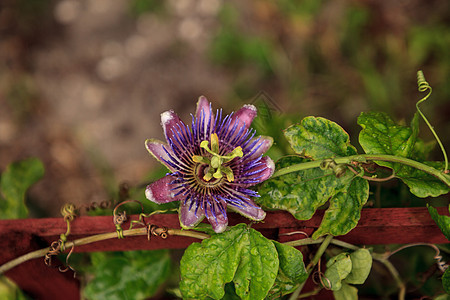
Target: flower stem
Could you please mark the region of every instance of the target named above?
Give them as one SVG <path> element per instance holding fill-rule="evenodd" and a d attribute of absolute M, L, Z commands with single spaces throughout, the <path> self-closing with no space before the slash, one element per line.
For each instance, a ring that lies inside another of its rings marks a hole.
<path fill-rule="evenodd" d="M 338 164 L 349 164 L 352 162 L 380 161 L 383 161 L 399 163 L 418 169 L 436 177 L 446 184 L 450 188 L 450 176 L 444 173 L 443 172 L 425 164 L 414 160 L 403 157 L 391 155 L 381 154 L 361 154 L 351 156 L 334 158 L 333 160 Z M 304 163 L 296 164 L 277 170 L 272 176 L 272 178 L 303 170 L 315 168 L 320 167 L 322 160 L 312 161 Z"/>
<path fill-rule="evenodd" d="M 0 275 L 15 267 L 29 260 L 45 256 L 50 249 L 49 247 L 41 249 L 27 253 L 0 266 Z M 65 244 L 65 248 L 69 248 L 74 246 L 74 245 L 78 246 L 92 243 L 113 238 L 117 238 L 117 232 L 110 232 L 86 237 L 82 238 L 72 241 L 67 241 Z M 182 236 L 191 237 L 199 239 L 205 239 L 211 237 L 204 233 L 193 231 L 184 230 L 176 229 L 168 229 L 167 232 L 168 235 L 178 236 Z M 130 236 L 134 236 L 147 235 L 148 233 L 147 228 L 134 228 L 136 229 L 124 230 L 123 233 L 123 237 Z M 162 228 L 158 228 L 156 231 L 158 234 L 158 230 L 163 230 Z"/>

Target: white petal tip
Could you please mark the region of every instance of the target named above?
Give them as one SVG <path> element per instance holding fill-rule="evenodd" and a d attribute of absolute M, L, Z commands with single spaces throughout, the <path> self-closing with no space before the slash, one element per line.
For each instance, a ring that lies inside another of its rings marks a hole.
<path fill-rule="evenodd" d="M 245 108 L 251 110 L 255 112 L 257 112 L 257 108 L 252 104 L 246 104 L 242 106 Z"/>
<path fill-rule="evenodd" d="M 214 226 L 213 227 L 213 228 L 216 233 L 220 233 L 224 232 L 227 228 L 227 224 L 228 226 L 227 222 L 226 224 L 218 224 Z"/>
<path fill-rule="evenodd" d="M 260 209 L 260 211 L 255 219 L 257 221 L 262 221 L 266 216 L 266 212 L 262 209 Z"/>
<path fill-rule="evenodd" d="M 169 122 L 174 118 L 173 115 L 173 111 L 166 111 L 161 114 L 161 123 L 163 126 Z"/>
<path fill-rule="evenodd" d="M 155 199 L 152 192 L 150 188 L 147 188 L 145 191 L 145 195 L 147 199 L 153 202 L 155 202 Z"/>
<path fill-rule="evenodd" d="M 271 159 L 268 157 L 267 156 L 266 162 L 267 166 L 270 170 L 271 172 L 270 176 L 272 176 L 275 170 L 275 164 L 272 159 Z"/>

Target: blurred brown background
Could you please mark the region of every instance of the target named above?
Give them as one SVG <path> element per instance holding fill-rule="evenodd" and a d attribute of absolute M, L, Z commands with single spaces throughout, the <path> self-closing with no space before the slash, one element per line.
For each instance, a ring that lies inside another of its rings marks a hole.
<path fill-rule="evenodd" d="M 104 201 L 114 196 L 120 182 L 139 183 L 159 165 L 144 149 L 144 140 L 151 137 L 163 139 L 159 116 L 164 110 L 173 109 L 185 120 L 189 120 L 189 113 L 194 111 L 197 97 L 203 94 L 213 101 L 214 108 L 224 107 L 227 113 L 261 97 L 276 103 L 282 113 L 302 117 L 308 115 L 323 116 L 337 122 L 351 133 L 352 142 L 356 144 L 358 128 L 355 121 L 361 111 L 380 110 L 387 112 L 395 119 L 408 123 L 414 114 L 416 101 L 422 97 L 417 91 L 416 72 L 421 68 L 435 92 L 423 108 L 448 149 L 449 145 L 450 47 L 450 1 L 316 1 L 272 1 L 174 0 L 166 1 L 144 0 L 2 0 L 0 6 L 0 172 L 12 161 L 31 156 L 41 158 L 46 168 L 45 178 L 33 187 L 29 201 L 33 216 L 58 216 L 60 207 L 68 201 L 78 204 Z M 432 139 L 429 131 L 423 126 L 422 137 Z M 443 159 L 437 150 L 434 159 Z"/>

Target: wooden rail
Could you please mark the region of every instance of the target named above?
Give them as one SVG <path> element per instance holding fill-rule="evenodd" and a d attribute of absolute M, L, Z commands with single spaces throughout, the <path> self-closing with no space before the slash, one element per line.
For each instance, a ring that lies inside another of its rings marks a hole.
<path fill-rule="evenodd" d="M 428 243 L 439 244 L 448 242 L 430 216 L 426 208 L 388 208 L 380 209 L 371 208 L 363 210 L 358 226 L 346 235 L 337 238 L 350 243 L 360 245 L 422 243 Z M 0 220 L 0 265 L 26 253 L 42 248 L 48 247 L 52 241 L 58 240 L 60 234 L 66 232 L 66 222 L 61 218 L 40 219 Z M 62 294 L 67 299 L 80 299 L 79 283 L 73 276 L 72 272 L 60 273 L 57 269 L 46 267 L 42 259 L 34 259 L 18 266 L 5 273 L 34 299 L 61 298 Z M 189 237 L 171 236 L 164 240 L 159 237 L 154 237 L 148 242 L 146 235 L 121 239 L 112 239 L 75 247 L 74 252 L 110 251 L 166 249 L 176 249 L 185 248 L 191 243 L 198 240 Z M 296 231 L 301 231 L 311 234 L 319 227 L 324 211 L 319 211 L 309 221 L 298 221 L 287 212 L 268 212 L 265 222 L 254 224 L 253 228 L 257 229 L 267 237 L 281 242 L 302 238 L 302 235 L 288 236 L 283 234 Z M 78 217 L 72 222 L 70 240 L 76 239 L 87 236 L 115 231 L 115 227 L 110 216 L 103 217 Z M 148 223 L 174 228 L 179 228 L 178 215 L 155 215 L 147 219 Z M 229 214 L 230 225 L 244 222 L 248 223 L 248 220 L 236 214 Z M 439 207 L 438 213 L 448 215 L 448 209 Z M 122 227 L 127 230 L 129 222 Z M 129 218 L 136 220 L 137 216 Z"/>

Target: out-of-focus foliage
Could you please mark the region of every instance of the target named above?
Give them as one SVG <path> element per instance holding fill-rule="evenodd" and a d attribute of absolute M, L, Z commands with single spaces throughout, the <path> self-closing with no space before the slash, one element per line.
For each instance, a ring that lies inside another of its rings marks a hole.
<path fill-rule="evenodd" d="M 0 219 L 7 219 L 26 218 L 28 214 L 28 210 L 25 203 L 26 193 L 30 186 L 39 180 L 44 175 L 44 167 L 41 161 L 35 158 L 31 158 L 22 161 L 11 163 L 1 175 L 0 178 Z"/>
<path fill-rule="evenodd" d="M 440 1 L 425 3 L 414 1 L 404 3 L 371 1 L 279 1 L 255 0 L 238 5 L 228 2 L 223 4 L 221 12 L 221 24 L 210 47 L 211 60 L 229 70 L 234 76 L 234 89 L 230 98 L 250 99 L 260 90 L 265 90 L 282 106 L 290 108 L 294 107 L 303 114 L 323 115 L 345 125 L 349 123 L 362 111 L 371 109 L 383 111 L 401 118 L 412 115 L 414 108 L 412 104 L 418 98 L 415 85 L 416 70 L 423 69 L 436 92 L 433 97 L 434 108 L 442 107 L 450 95 L 450 86 L 445 83 L 450 74 L 450 30 L 446 23 L 448 19 L 448 4 Z"/>
<path fill-rule="evenodd" d="M 105 253 L 95 253 L 91 255 L 92 266 L 89 271 L 94 275 L 94 279 L 88 282 L 84 290 L 84 296 L 89 299 L 145 299 L 154 295 L 160 286 L 169 277 L 171 266 L 171 261 L 170 256 L 167 250 L 156 250 L 154 251 L 136 251 Z"/>
<path fill-rule="evenodd" d="M 25 300 L 30 298 L 27 298 L 16 284 L 5 276 L 1 276 L 0 279 L 0 298 L 2 299 L 21 300 Z"/>

